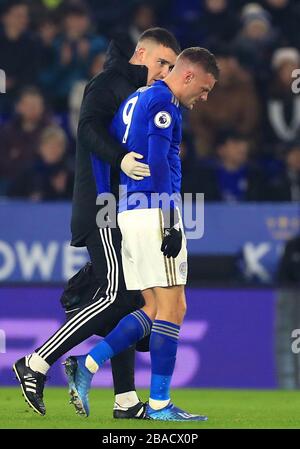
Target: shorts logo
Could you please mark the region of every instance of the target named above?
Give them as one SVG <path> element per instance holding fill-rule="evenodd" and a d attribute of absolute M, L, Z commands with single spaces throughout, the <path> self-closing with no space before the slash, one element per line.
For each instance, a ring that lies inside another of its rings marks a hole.
<path fill-rule="evenodd" d="M 169 127 L 172 121 L 171 116 L 168 112 L 164 111 L 161 111 L 156 114 L 154 118 L 154 122 L 157 127 L 162 128 L 164 129 Z"/>
<path fill-rule="evenodd" d="M 179 267 L 179 271 L 182 278 L 185 278 L 187 274 L 187 262 L 182 262 Z"/>

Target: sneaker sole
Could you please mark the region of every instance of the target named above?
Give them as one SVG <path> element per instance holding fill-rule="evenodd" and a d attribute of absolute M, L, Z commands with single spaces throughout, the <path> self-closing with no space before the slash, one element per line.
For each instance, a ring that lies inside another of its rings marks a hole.
<path fill-rule="evenodd" d="M 74 380 L 77 367 L 77 364 L 71 359 L 67 359 L 63 364 L 65 368 L 65 372 L 68 380 L 69 389 L 70 401 L 69 403 L 75 407 L 76 413 L 77 414 L 84 417 L 88 417 L 88 414 L 87 414 L 82 401 L 81 400 L 78 392 L 76 388 Z"/>
<path fill-rule="evenodd" d="M 12 369 L 15 374 L 17 379 L 19 382 L 22 392 L 23 398 L 24 396 L 25 401 L 29 406 L 30 408 L 34 410 L 34 412 L 40 415 L 40 416 L 44 416 L 46 414 L 41 412 L 31 403 L 31 402 L 28 398 L 24 389 L 19 375 L 15 364 L 14 364 Z"/>
<path fill-rule="evenodd" d="M 150 420 L 156 421 L 169 422 L 204 422 L 208 421 L 208 418 L 198 419 L 169 419 L 155 418 L 147 416 L 146 415 L 145 419 Z"/>

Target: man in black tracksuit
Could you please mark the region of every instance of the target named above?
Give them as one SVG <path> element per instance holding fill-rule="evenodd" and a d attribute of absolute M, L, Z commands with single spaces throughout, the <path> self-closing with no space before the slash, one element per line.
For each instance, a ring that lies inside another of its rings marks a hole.
<path fill-rule="evenodd" d="M 144 305 L 144 301 L 140 292 L 127 291 L 124 280 L 121 259 L 121 234 L 119 229 L 99 228 L 96 223 L 97 208 L 96 203 L 97 192 L 92 169 L 91 153 L 111 164 L 111 191 L 117 198 L 118 193 L 120 169 L 134 179 L 141 179 L 145 176 L 149 176 L 149 169 L 147 165 L 136 160 L 140 155 L 132 152 L 128 154 L 122 147 L 109 133 L 109 125 L 120 104 L 135 90 L 167 75 L 174 64 L 180 49 L 175 37 L 163 28 L 152 28 L 143 33 L 135 49 L 123 48 L 121 43 L 112 42 L 109 47 L 104 71 L 91 80 L 86 87 L 80 113 L 77 141 L 76 164 L 71 226 L 73 246 L 87 246 L 92 264 L 93 275 L 97 282 L 97 287 L 92 291 L 86 288 L 84 302 L 73 308 L 67 322 L 38 349 L 15 363 L 14 370 L 22 388 L 26 400 L 33 409 L 42 415 L 46 412 L 43 400 L 43 392 L 45 376 L 49 368 L 56 360 L 75 346 L 94 334 L 104 336 L 112 330 L 122 317 Z M 112 359 L 112 369 L 115 393 L 114 418 L 137 418 L 143 416 L 144 404 L 140 402 L 135 390 L 134 377 L 134 347 Z M 140 350 L 145 350 L 146 345 L 141 344 Z"/>

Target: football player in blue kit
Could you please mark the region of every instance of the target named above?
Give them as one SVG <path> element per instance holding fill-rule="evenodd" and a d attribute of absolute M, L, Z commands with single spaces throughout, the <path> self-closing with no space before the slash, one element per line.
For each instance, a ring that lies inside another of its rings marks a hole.
<path fill-rule="evenodd" d="M 186 310 L 186 304 L 184 288 L 187 276 L 187 255 L 186 242 L 179 206 L 181 179 L 181 167 L 179 153 L 179 147 L 181 139 L 181 105 L 191 109 L 197 101 L 206 101 L 218 78 L 219 72 L 215 58 L 208 50 L 196 46 L 185 50 L 179 55 L 173 70 L 163 81 L 158 81 L 149 87 L 140 88 L 123 103 L 112 121 L 111 132 L 127 149 L 141 153 L 150 169 L 151 176 L 138 182 L 122 174 L 121 181 L 124 187 L 119 200 L 118 221 L 122 236 L 122 260 L 127 290 L 141 290 L 145 300 L 145 306 L 123 318 L 112 332 L 86 355 L 67 358 L 66 366 L 70 390 L 76 409 L 89 410 L 88 394 L 93 376 L 106 361 L 146 336 L 150 334 L 151 376 L 150 395 L 145 417 L 152 420 L 173 421 L 207 421 L 207 416 L 190 414 L 172 404 L 170 397 L 170 386 L 175 364 L 180 329 Z M 106 176 L 108 183 L 109 168 L 95 157 L 93 161 L 96 184 L 100 185 Z"/>

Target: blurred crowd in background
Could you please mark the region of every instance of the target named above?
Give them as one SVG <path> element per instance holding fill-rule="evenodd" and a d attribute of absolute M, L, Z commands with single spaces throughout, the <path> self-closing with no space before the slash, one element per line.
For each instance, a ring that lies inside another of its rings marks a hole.
<path fill-rule="evenodd" d="M 206 201 L 238 202 L 243 201 L 300 201 L 300 95 L 296 93 L 300 85 L 300 2 L 293 0 L 266 0 L 255 3 L 241 0 L 155 0 L 151 1 L 121 0 L 40 0 L 14 1 L 0 0 L 0 68 L 6 72 L 6 93 L 0 95 L 0 196 L 38 201 L 69 200 L 72 196 L 76 131 L 84 87 L 89 79 L 103 70 L 106 49 L 111 38 L 120 39 L 134 49 L 139 36 L 145 29 L 154 26 L 164 26 L 174 33 L 182 46 L 206 46 L 216 55 L 221 72 L 220 80 L 206 103 L 198 104 L 193 111 L 184 111 L 184 129 L 181 150 L 184 192 L 204 192 Z"/>

